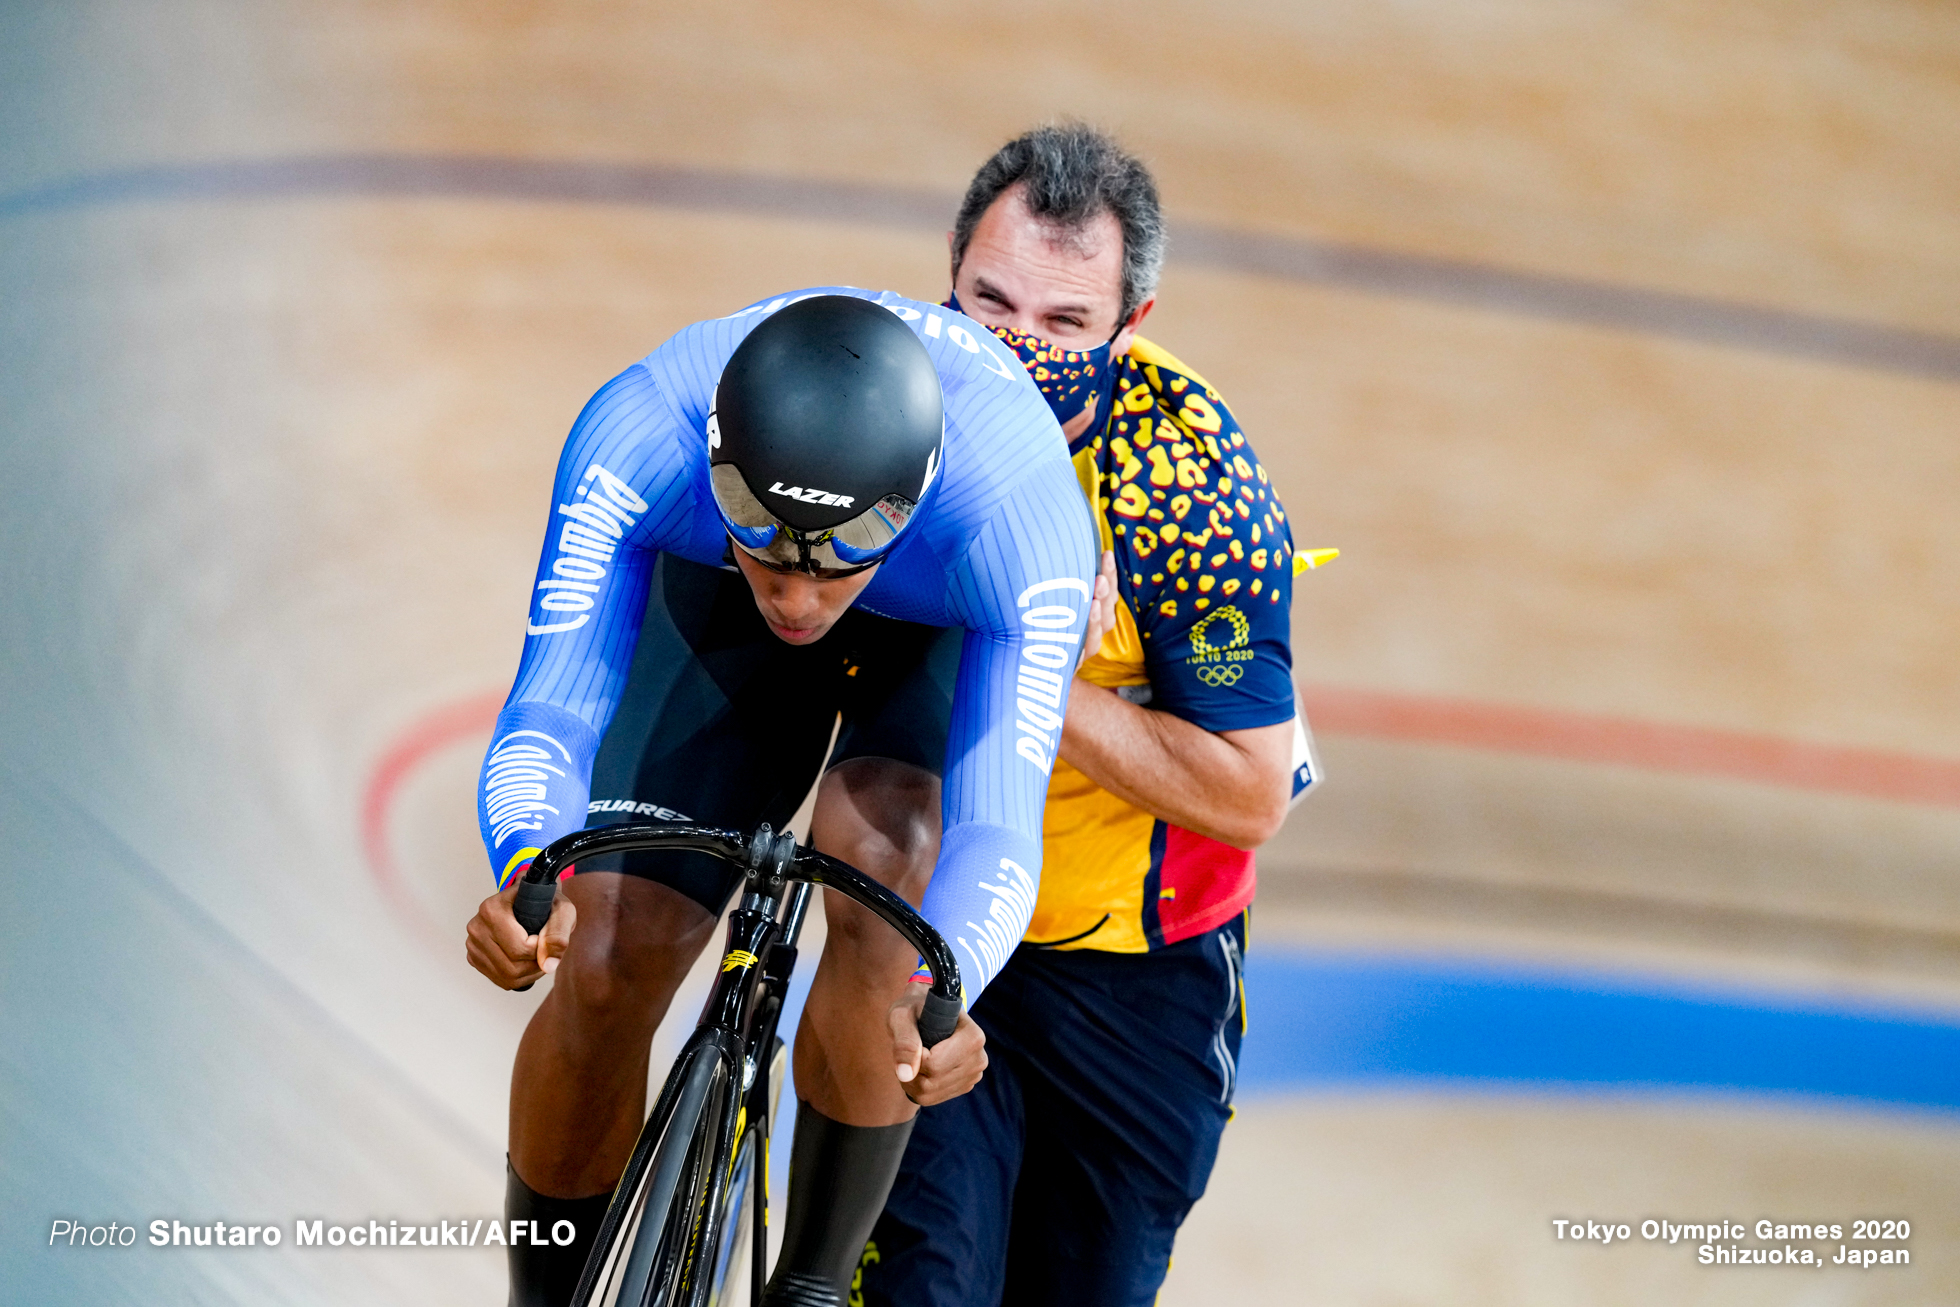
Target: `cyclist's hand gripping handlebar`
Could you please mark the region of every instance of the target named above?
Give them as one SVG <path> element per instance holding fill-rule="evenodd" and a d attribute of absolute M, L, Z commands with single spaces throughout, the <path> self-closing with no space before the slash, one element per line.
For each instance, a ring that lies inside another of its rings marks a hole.
<path fill-rule="evenodd" d="M 514 915 L 527 934 L 533 936 L 540 934 L 547 922 L 554 904 L 556 889 L 556 881 L 534 882 L 527 879 L 520 882 L 513 906 Z"/>
<path fill-rule="evenodd" d="M 922 1045 L 928 1050 L 943 1041 L 951 1035 L 956 1027 L 961 1010 L 960 1000 L 954 998 L 944 997 L 935 992 L 928 992 L 917 1024 Z"/>

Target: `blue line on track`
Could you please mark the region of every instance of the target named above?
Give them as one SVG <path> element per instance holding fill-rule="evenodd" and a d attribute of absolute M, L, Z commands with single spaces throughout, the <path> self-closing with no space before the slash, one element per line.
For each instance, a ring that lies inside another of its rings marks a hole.
<path fill-rule="evenodd" d="M 99 173 L 0 196 L 0 220 L 42 212 L 167 200 L 350 196 L 452 197 L 646 206 L 883 226 L 938 234 L 950 227 L 957 196 L 905 188 L 650 165 L 480 156 L 339 155 L 140 166 Z M 1183 265 L 1655 336 L 1948 381 L 1960 381 L 1960 336 L 1715 299 L 1304 238 L 1181 224 L 1172 231 L 1171 260 Z"/>
<path fill-rule="evenodd" d="M 1720 1092 L 1833 1099 L 1960 1112 L 1960 1013 L 1827 1003 L 1778 993 L 1573 972 L 1499 962 L 1255 948 L 1246 959 L 1251 1024 L 1241 1061 L 1241 1085 L 1251 1093 L 1396 1085 L 1571 1092 Z"/>

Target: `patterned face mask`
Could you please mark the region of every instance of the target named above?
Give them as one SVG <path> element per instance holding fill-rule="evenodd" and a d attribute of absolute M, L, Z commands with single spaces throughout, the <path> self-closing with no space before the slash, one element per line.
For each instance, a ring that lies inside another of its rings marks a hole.
<path fill-rule="evenodd" d="M 1040 338 L 1007 328 L 995 327 L 989 329 L 1011 349 L 1029 371 L 1059 422 L 1065 425 L 1092 406 L 1095 414 L 1076 442 L 1100 432 L 1109 419 L 1116 371 L 1111 354 L 1114 338 L 1086 352 L 1071 352 Z M 946 306 L 961 312 L 956 296 L 949 296 Z"/>

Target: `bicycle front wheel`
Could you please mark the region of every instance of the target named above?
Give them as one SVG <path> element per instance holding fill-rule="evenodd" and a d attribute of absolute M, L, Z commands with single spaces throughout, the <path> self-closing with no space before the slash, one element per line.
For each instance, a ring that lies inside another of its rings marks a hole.
<path fill-rule="evenodd" d="M 697 1279 L 702 1210 L 711 1181 L 727 1096 L 733 1087 L 725 1060 L 710 1049 L 701 1049 L 680 1072 L 675 1108 L 626 1208 L 626 1214 L 610 1247 L 593 1251 L 600 1260 L 591 1296 L 585 1300 L 594 1307 L 679 1307 L 689 1299 L 689 1279 Z"/>
<path fill-rule="evenodd" d="M 724 1199 L 715 1217 L 721 1234 L 707 1301 L 708 1307 L 728 1307 L 741 1299 L 730 1294 L 742 1286 L 744 1269 L 760 1265 L 760 1260 L 749 1256 L 751 1233 L 758 1223 L 750 1218 L 749 1202 L 767 1203 L 769 1178 L 766 1140 L 771 1138 L 787 1067 L 787 1047 L 780 1038 L 773 1038 L 768 1070 L 767 1095 L 752 1091 Z M 754 1113 L 766 1111 L 767 1121 L 757 1122 Z"/>

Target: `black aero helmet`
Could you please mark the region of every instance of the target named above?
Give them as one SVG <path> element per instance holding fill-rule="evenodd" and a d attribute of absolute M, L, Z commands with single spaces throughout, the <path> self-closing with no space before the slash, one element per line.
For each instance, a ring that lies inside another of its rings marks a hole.
<path fill-rule="evenodd" d="M 757 324 L 729 359 L 721 375 L 708 423 L 712 490 L 729 535 L 739 547 L 772 568 L 836 576 L 868 567 L 890 551 L 938 472 L 944 427 L 942 394 L 935 364 L 915 334 L 889 310 L 857 296 L 821 295 L 794 302 Z"/>

